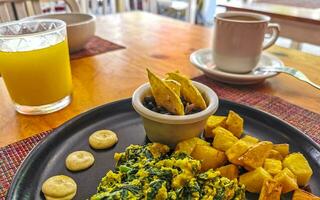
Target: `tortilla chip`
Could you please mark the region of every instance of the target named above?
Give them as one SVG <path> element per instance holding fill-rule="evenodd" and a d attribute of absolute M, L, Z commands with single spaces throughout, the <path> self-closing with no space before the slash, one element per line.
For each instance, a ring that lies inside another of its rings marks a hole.
<path fill-rule="evenodd" d="M 168 73 L 169 79 L 172 79 L 180 83 L 181 85 L 181 93 L 184 98 L 189 102 L 193 104 L 197 107 L 203 110 L 204 109 L 207 107 L 206 103 L 198 89 L 193 85 L 191 80 L 190 80 L 186 77 L 180 74 L 176 73 Z"/>
<path fill-rule="evenodd" d="M 172 90 L 180 97 L 181 85 L 180 83 L 174 80 L 164 80 L 165 84 Z"/>
<path fill-rule="evenodd" d="M 149 81 L 151 86 L 151 90 L 156 102 L 156 104 L 165 108 L 170 112 L 174 114 L 180 115 L 184 115 L 184 107 L 180 98 L 174 91 L 170 89 L 168 85 L 158 77 L 151 72 L 147 69 Z"/>

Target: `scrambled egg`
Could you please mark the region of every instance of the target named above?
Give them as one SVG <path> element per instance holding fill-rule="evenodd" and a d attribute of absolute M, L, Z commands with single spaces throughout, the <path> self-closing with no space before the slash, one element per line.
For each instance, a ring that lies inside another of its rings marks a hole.
<path fill-rule="evenodd" d="M 167 199 L 171 200 L 186 199 L 193 199 L 197 200 L 203 199 L 232 200 L 241 200 L 245 199 L 245 189 L 243 185 L 238 184 L 237 180 L 230 180 L 224 177 L 221 177 L 219 172 L 211 170 L 200 174 L 201 165 L 200 161 L 194 159 L 182 152 L 170 153 L 168 146 L 157 143 L 152 143 L 144 146 L 136 145 L 131 145 L 122 153 L 116 153 L 114 157 L 117 162 L 115 171 L 109 171 L 102 179 L 97 189 L 97 193 L 91 197 L 91 200 L 140 199 L 152 200 L 150 199 L 162 200 Z"/>

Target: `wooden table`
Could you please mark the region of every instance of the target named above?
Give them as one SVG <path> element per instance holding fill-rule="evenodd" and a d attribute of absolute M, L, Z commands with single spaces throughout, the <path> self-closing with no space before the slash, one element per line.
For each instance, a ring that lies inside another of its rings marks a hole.
<path fill-rule="evenodd" d="M 222 0 L 218 0 L 218 5 L 225 7 L 229 11 L 236 11 L 253 12 L 267 15 L 271 17 L 273 22 L 280 24 L 281 30 L 280 35 L 284 37 L 290 38 L 298 42 L 303 42 L 315 44 L 320 45 L 320 39 L 319 35 L 320 31 L 320 9 L 314 9 L 297 7 L 267 3 L 260 3 L 259 0 L 254 1 L 250 1 L 228 0 L 230 1 Z"/>
<path fill-rule="evenodd" d="M 146 67 L 160 75 L 164 75 L 168 71 L 178 70 L 191 77 L 202 75 L 189 61 L 189 56 L 194 50 L 211 46 L 212 30 L 207 28 L 143 12 L 132 12 L 101 17 L 97 18 L 97 35 L 126 47 L 125 49 L 71 61 L 74 87 L 72 104 L 58 112 L 41 116 L 27 116 L 16 113 L 11 102 L 2 79 L 0 77 L 0 147 L 38 133 L 55 128 L 71 118 L 87 110 L 97 106 L 131 96 L 133 91 L 141 84 L 147 81 Z M 304 83 L 282 74 L 259 85 L 251 86 L 259 91 L 280 97 L 290 102 L 313 111 L 320 113 L 320 92 Z M 293 50 L 276 47 L 272 47 L 269 52 L 279 55 L 286 65 L 298 68 L 304 72 L 314 81 L 320 84 L 320 58 Z"/>

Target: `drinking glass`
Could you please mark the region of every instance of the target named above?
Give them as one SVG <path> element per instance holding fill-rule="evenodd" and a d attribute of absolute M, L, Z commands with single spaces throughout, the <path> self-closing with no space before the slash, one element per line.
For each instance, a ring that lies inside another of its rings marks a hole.
<path fill-rule="evenodd" d="M 41 20 L 17 21 L 0 24 L 0 72 L 17 112 L 32 115 L 50 113 L 61 109 L 65 107 L 71 102 L 72 82 L 65 21 L 51 19 L 43 19 Z"/>

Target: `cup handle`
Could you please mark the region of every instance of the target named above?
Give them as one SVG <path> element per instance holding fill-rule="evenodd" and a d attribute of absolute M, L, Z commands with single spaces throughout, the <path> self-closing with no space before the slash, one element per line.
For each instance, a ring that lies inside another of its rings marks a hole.
<path fill-rule="evenodd" d="M 280 30 L 280 28 L 279 24 L 273 23 L 269 23 L 267 28 L 272 30 L 272 35 L 270 40 L 266 42 L 263 46 L 263 50 L 268 48 L 270 47 L 275 43 L 279 36 Z"/>

